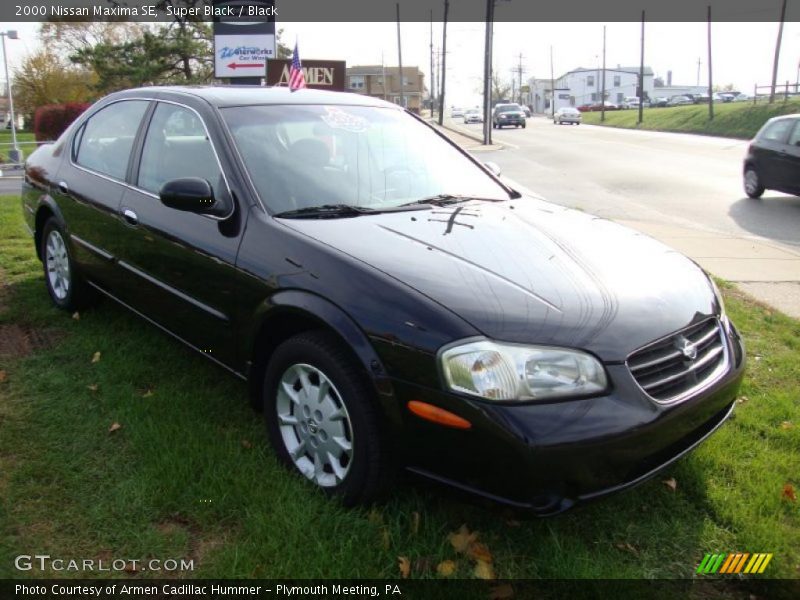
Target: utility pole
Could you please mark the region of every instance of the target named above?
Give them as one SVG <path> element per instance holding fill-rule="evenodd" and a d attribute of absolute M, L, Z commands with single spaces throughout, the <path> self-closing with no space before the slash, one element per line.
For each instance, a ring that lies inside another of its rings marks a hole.
<path fill-rule="evenodd" d="M 491 132 L 492 128 L 492 116 L 491 112 L 492 94 L 492 44 L 494 12 L 494 4 L 495 0 L 486 0 L 485 48 L 484 59 L 484 114 L 483 141 L 484 145 L 492 145 L 492 139 Z"/>
<path fill-rule="evenodd" d="M 555 101 L 555 86 L 554 73 L 553 52 L 553 48 L 551 44 L 550 49 L 550 56 L 551 78 L 551 100 L 550 104 L 551 112 L 551 117 L 554 118 L 555 108 L 554 109 Z"/>
<path fill-rule="evenodd" d="M 431 118 L 433 118 L 434 112 L 434 83 L 435 79 L 434 74 L 434 64 L 433 41 L 433 9 L 431 9 L 430 14 L 430 79 L 429 83 L 430 87 L 430 104 Z"/>
<path fill-rule="evenodd" d="M 711 29 L 711 5 L 709 4 L 707 8 L 708 50 L 708 56 L 707 60 L 708 66 L 708 85 L 709 107 L 709 120 L 714 120 L 714 102 L 713 95 L 712 72 L 712 52 Z"/>
<path fill-rule="evenodd" d="M 639 83 L 638 98 L 639 96 L 638 117 L 638 122 L 640 125 L 643 121 L 644 89 L 644 70 L 645 26 L 645 10 L 642 10 L 641 23 L 641 47 L 640 60 Z"/>
<path fill-rule="evenodd" d="M 398 53 L 399 76 L 400 104 L 405 109 L 404 83 L 402 61 L 401 41 L 400 22 L 400 11 L 399 2 L 396 3 L 397 23 L 397 31 Z"/>
<path fill-rule="evenodd" d="M 525 71 L 522 63 L 523 55 L 521 52 L 518 57 L 519 62 L 516 68 L 512 69 L 512 73 L 516 73 L 518 77 L 518 81 L 517 90 L 518 94 L 519 104 L 522 104 L 522 76 Z M 512 94 L 512 99 L 514 97 Z"/>
<path fill-rule="evenodd" d="M 697 66 L 697 75 L 696 86 L 699 86 L 701 66 L 702 62 L 700 57 L 698 57 Z"/>
<path fill-rule="evenodd" d="M 603 31 L 603 40 L 602 63 L 602 73 L 601 96 L 601 122 L 605 120 L 605 94 L 606 72 L 606 27 L 604 24 Z"/>
<path fill-rule="evenodd" d="M 780 21 L 777 38 L 774 56 L 773 72 L 772 79 L 769 103 L 773 103 L 775 98 L 780 51 L 784 23 L 787 3 L 787 0 L 783 0 L 782 5 Z"/>
<path fill-rule="evenodd" d="M 444 0 L 443 38 L 442 47 L 442 60 L 441 83 L 441 93 L 439 101 L 439 107 L 440 111 L 438 117 L 438 121 L 439 125 L 443 125 L 445 98 L 446 64 L 446 56 L 447 52 L 446 47 L 447 23 L 449 7 L 449 0 Z"/>

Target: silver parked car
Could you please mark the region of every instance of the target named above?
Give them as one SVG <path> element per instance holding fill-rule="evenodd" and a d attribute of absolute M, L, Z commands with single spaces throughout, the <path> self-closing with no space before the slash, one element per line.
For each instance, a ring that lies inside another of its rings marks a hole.
<path fill-rule="evenodd" d="M 483 115 L 481 110 L 476 108 L 465 110 L 463 118 L 465 124 L 474 123 L 484 123 Z"/>
<path fill-rule="evenodd" d="M 554 124 L 560 124 L 566 123 L 579 125 L 583 119 L 580 111 L 573 107 L 561 107 L 554 113 L 553 120 Z"/>

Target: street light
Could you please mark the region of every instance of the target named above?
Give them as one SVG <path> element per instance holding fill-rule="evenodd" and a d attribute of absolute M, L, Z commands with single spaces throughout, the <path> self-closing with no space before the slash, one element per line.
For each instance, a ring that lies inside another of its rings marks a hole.
<path fill-rule="evenodd" d="M 17 30 L 9 30 L 4 32 L 0 32 L 0 37 L 2 37 L 2 42 L 3 58 L 6 82 L 8 90 L 9 105 L 11 121 L 11 127 L 13 148 L 9 153 L 9 158 L 12 163 L 17 163 L 21 162 L 21 153 L 17 144 L 15 114 L 14 110 L 12 88 L 11 82 L 9 77 L 7 55 L 5 41 L 7 37 L 13 40 L 18 39 Z"/>

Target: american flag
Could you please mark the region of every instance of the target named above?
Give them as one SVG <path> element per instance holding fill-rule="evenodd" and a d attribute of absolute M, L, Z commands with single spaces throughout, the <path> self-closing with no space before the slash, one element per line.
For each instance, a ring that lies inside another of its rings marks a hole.
<path fill-rule="evenodd" d="M 289 87 L 291 91 L 294 91 L 306 87 L 306 84 L 299 55 L 297 41 L 294 48 L 292 61 L 289 76 Z"/>

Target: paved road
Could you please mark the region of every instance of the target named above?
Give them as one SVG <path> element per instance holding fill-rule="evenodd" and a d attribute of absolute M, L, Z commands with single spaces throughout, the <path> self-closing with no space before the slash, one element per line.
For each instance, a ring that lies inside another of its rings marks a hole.
<path fill-rule="evenodd" d="M 737 283 L 745 290 L 786 313 L 800 318 L 800 198 L 772 192 L 757 201 L 746 198 L 741 185 L 741 166 L 748 142 L 713 137 L 626 130 L 592 126 L 553 125 L 547 118 L 529 118 L 526 129 L 493 130 L 493 140 L 507 145 L 506 149 L 483 152 L 473 141 L 471 151 L 478 152 L 481 159 L 497 161 L 505 175 L 551 201 L 631 225 L 686 253 L 714 274 Z M 453 124 L 455 128 L 480 135 L 482 125 Z"/>
<path fill-rule="evenodd" d="M 18 195 L 20 192 L 22 179 L 19 177 L 12 177 L 4 176 L 0 178 L 0 195 Z"/>

